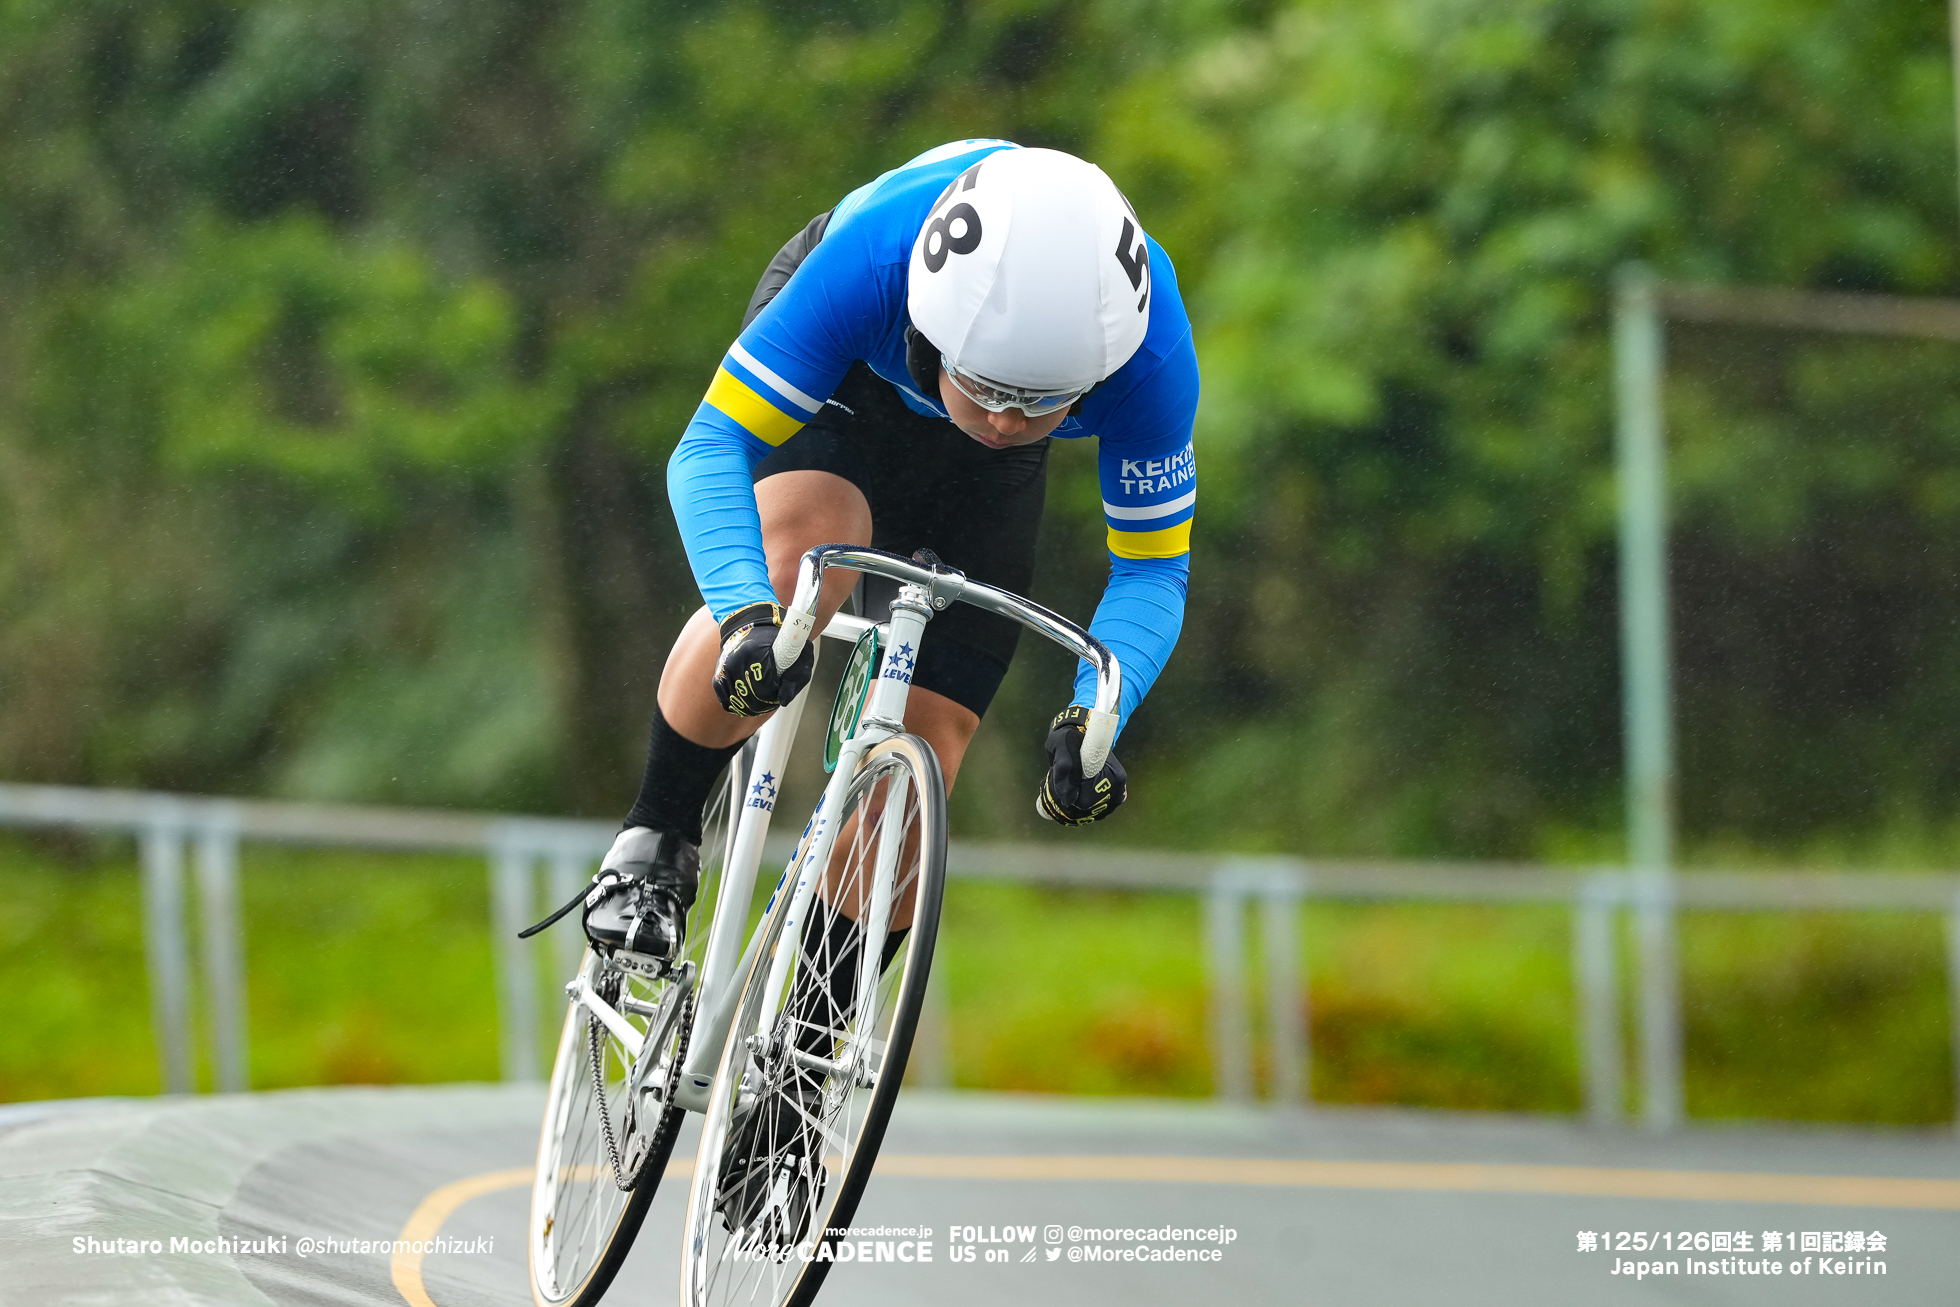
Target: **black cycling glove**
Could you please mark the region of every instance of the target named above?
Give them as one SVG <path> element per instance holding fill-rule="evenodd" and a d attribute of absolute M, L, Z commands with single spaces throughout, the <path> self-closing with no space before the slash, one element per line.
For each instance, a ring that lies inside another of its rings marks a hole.
<path fill-rule="evenodd" d="M 1085 778 L 1082 774 L 1081 751 L 1090 711 L 1074 705 L 1056 716 L 1046 742 L 1050 765 L 1036 800 L 1039 813 L 1048 819 L 1064 826 L 1084 826 L 1108 815 L 1127 798 L 1127 773 L 1111 751 L 1097 775 Z"/>
<path fill-rule="evenodd" d="M 783 608 L 775 603 L 754 603 L 737 610 L 720 624 L 722 643 L 713 684 L 718 701 L 730 713 L 740 717 L 760 716 L 792 700 L 810 681 L 815 663 L 814 639 L 808 643 L 790 668 L 778 670 L 772 650 L 783 624 Z"/>

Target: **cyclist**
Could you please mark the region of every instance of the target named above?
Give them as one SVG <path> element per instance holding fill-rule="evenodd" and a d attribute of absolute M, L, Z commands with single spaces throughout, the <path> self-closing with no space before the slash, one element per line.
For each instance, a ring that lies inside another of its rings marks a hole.
<path fill-rule="evenodd" d="M 1124 668 L 1119 731 L 1166 662 L 1181 627 L 1196 488 L 1191 439 L 1199 370 L 1171 263 L 1100 168 L 1062 152 L 970 139 L 935 148 L 859 188 L 789 241 L 768 265 L 733 343 L 668 465 L 669 498 L 705 603 L 679 635 L 662 673 L 641 792 L 586 901 L 585 928 L 598 948 L 655 962 L 674 955 L 696 890 L 701 811 L 722 767 L 763 720 L 808 683 L 815 649 L 784 670 L 770 656 L 803 552 L 819 543 L 856 542 L 908 555 L 923 547 L 974 577 L 1022 593 L 1030 586 L 1050 440 L 1096 436 L 1112 572 L 1091 627 Z M 905 727 L 933 745 L 949 786 L 1013 655 L 1019 625 L 964 604 L 936 616 L 914 669 Z M 1095 776 L 1082 776 L 1079 753 L 1095 675 L 1084 665 L 1072 704 L 1052 721 L 1037 807 L 1048 820 L 1075 826 L 1104 818 L 1126 799 L 1126 775 L 1113 754 Z M 897 586 L 866 576 L 858 611 L 883 621 Z M 858 574 L 838 569 L 825 580 L 818 629 L 843 602 Z M 771 802 L 776 778 L 758 776 L 755 796 Z M 853 931 L 840 913 L 817 933 Z"/>

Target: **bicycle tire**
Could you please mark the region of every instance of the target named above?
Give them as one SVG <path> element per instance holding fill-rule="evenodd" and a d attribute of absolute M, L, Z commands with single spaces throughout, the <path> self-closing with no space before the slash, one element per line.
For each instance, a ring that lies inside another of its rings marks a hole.
<path fill-rule="evenodd" d="M 619 1189 L 593 1083 L 591 1042 L 596 1024 L 577 1004 L 569 1004 L 561 1032 L 542 1124 L 526 1243 L 530 1285 L 535 1307 L 593 1307 L 608 1290 L 630 1251 L 667 1166 L 684 1112 L 677 1107 L 663 1107 L 645 1135 L 644 1153 L 631 1168 L 630 1188 Z M 725 774 L 703 813 L 702 880 L 690 913 L 681 960 L 698 965 L 709 933 L 723 856 L 729 846 L 731 830 L 730 778 Z M 623 1045 L 600 1026 L 604 1038 L 600 1058 L 606 1085 L 619 1087 L 617 1102 L 608 1089 L 606 1108 L 623 1161 L 636 1144 L 638 1114 L 626 1110 Z M 679 1009 L 663 1055 L 670 1065 L 685 1059 L 694 1011 L 692 990 L 678 997 Z M 656 1006 L 676 987 L 674 981 L 616 972 L 612 975 L 644 1002 Z M 600 973 L 589 950 L 580 965 L 600 989 Z M 747 751 L 730 761 L 731 772 L 746 777 Z M 566 1249 L 561 1238 L 567 1224 L 579 1229 L 572 1247 Z M 653 1018 L 629 1013 L 628 1020 L 644 1033 Z"/>
<path fill-rule="evenodd" d="M 793 1064 L 784 1051 L 809 1023 L 798 1018 L 798 973 L 813 961 L 801 926 L 795 939 L 785 938 L 793 886 L 782 885 L 768 911 L 711 1094 L 691 1184 L 682 1260 L 681 1301 L 689 1307 L 801 1307 L 815 1296 L 832 1264 L 817 1247 L 832 1231 L 847 1226 L 862 1196 L 898 1093 L 923 1003 L 940 914 L 946 859 L 945 789 L 931 746 L 916 736 L 899 734 L 874 746 L 861 761 L 836 819 L 840 831 L 828 874 L 850 885 L 852 872 L 898 831 L 895 905 L 910 882 L 914 897 L 911 927 L 887 968 L 868 991 L 856 993 L 843 1025 L 822 1032 L 834 1052 L 819 1087 L 790 1110 L 806 1124 L 819 1120 L 803 1107 L 820 1106 L 822 1159 L 790 1156 L 787 1134 L 762 1127 L 762 1115 L 789 1101 L 783 1085 L 818 1074 Z M 888 801 L 876 810 L 877 835 L 868 842 L 853 818 L 891 795 L 890 776 L 907 775 L 906 800 L 895 816 Z M 768 1193 L 763 1218 L 730 1216 L 745 1193 Z M 788 948 L 780 1006 L 767 1003 L 775 955 Z M 743 1092 L 754 1095 L 745 1123 L 751 1142 L 730 1144 Z M 857 1083 L 875 1059 L 872 1085 Z M 767 1236 L 769 1253 L 756 1253 Z"/>

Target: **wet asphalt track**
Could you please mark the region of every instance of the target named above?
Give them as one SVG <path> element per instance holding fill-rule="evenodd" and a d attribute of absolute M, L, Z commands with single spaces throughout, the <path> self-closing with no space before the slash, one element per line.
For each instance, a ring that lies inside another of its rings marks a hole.
<path fill-rule="evenodd" d="M 903 1101 L 885 1149 L 891 1168 L 875 1180 L 856 1223 L 932 1227 L 933 1262 L 839 1266 L 820 1301 L 861 1304 L 1186 1304 L 1203 1301 L 1333 1304 L 1949 1304 L 1960 1298 L 1960 1145 L 1946 1134 L 1704 1129 L 1662 1142 L 1543 1120 L 1344 1110 L 1283 1114 L 1195 1105 L 919 1095 Z M 487 1255 L 432 1254 L 420 1267 L 420 1286 L 438 1307 L 528 1303 L 522 1238 L 541 1089 L 471 1087 L 306 1091 L 225 1098 L 102 1101 L 0 1108 L 0 1303 L 403 1304 L 398 1268 L 385 1254 L 297 1254 L 302 1237 L 398 1239 L 419 1208 L 448 1238 L 491 1240 Z M 1763 1230 L 1884 1232 L 1884 1277 L 1809 1275 L 1627 1277 L 1610 1274 L 1619 1254 L 1576 1252 L 1578 1231 L 1716 1231 L 1748 1231 L 1759 1249 Z M 1237 1235 L 1214 1264 L 1071 1262 L 1070 1227 L 1230 1227 Z M 683 1186 L 667 1183 L 609 1303 L 671 1303 Z M 261 1254 L 75 1254 L 71 1240 L 206 1238 L 285 1238 L 284 1251 Z M 983 1237 L 1036 1226 L 1034 1245 L 948 1238 L 957 1226 Z M 1048 1225 L 1063 1227 L 1062 1253 L 1046 1259 Z"/>

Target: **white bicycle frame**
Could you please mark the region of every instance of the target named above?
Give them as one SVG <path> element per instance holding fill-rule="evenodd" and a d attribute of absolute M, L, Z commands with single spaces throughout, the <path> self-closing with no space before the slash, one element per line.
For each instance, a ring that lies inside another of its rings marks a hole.
<path fill-rule="evenodd" d="M 932 615 L 960 600 L 1019 622 L 1077 654 L 1097 672 L 1097 689 L 1082 749 L 1083 771 L 1092 776 L 1100 771 L 1113 741 L 1121 692 L 1121 669 L 1114 655 L 1084 629 L 1031 601 L 941 566 L 929 566 L 856 545 L 822 545 L 802 558 L 797 588 L 773 652 L 778 667 L 792 666 L 812 636 L 824 571 L 835 565 L 900 581 L 889 621 L 878 626 L 884 656 L 856 727 L 842 745 L 831 779 L 769 901 L 792 886 L 784 932 L 795 939 L 837 837 L 837 813 L 866 750 L 901 731 L 911 683 L 911 658 Z M 690 1111 L 705 1112 L 741 990 L 734 980 L 752 967 L 761 932 L 741 946 L 756 878 L 775 805 L 776 787 L 762 779 L 781 776 L 809 694 L 778 710 L 757 734 L 750 768 L 731 767 L 729 804 L 733 817 L 705 955 L 697 984 L 694 1027 L 672 1102 Z M 887 935 L 898 841 L 883 841 L 879 853 L 867 923 L 868 937 L 859 959 L 859 993 L 876 978 L 871 970 Z M 591 988 L 583 973 L 567 990 L 625 1044 L 637 1064 L 644 1049 L 638 1030 Z M 839 612 L 820 634 L 853 643 L 874 623 Z M 768 995 L 781 993 L 791 950 L 780 950 L 773 960 Z M 865 1075 L 869 1050 L 852 1046 L 840 1061 Z M 902 792 L 886 798 L 903 804 Z M 776 1014 L 764 1012 L 766 1028 Z"/>

